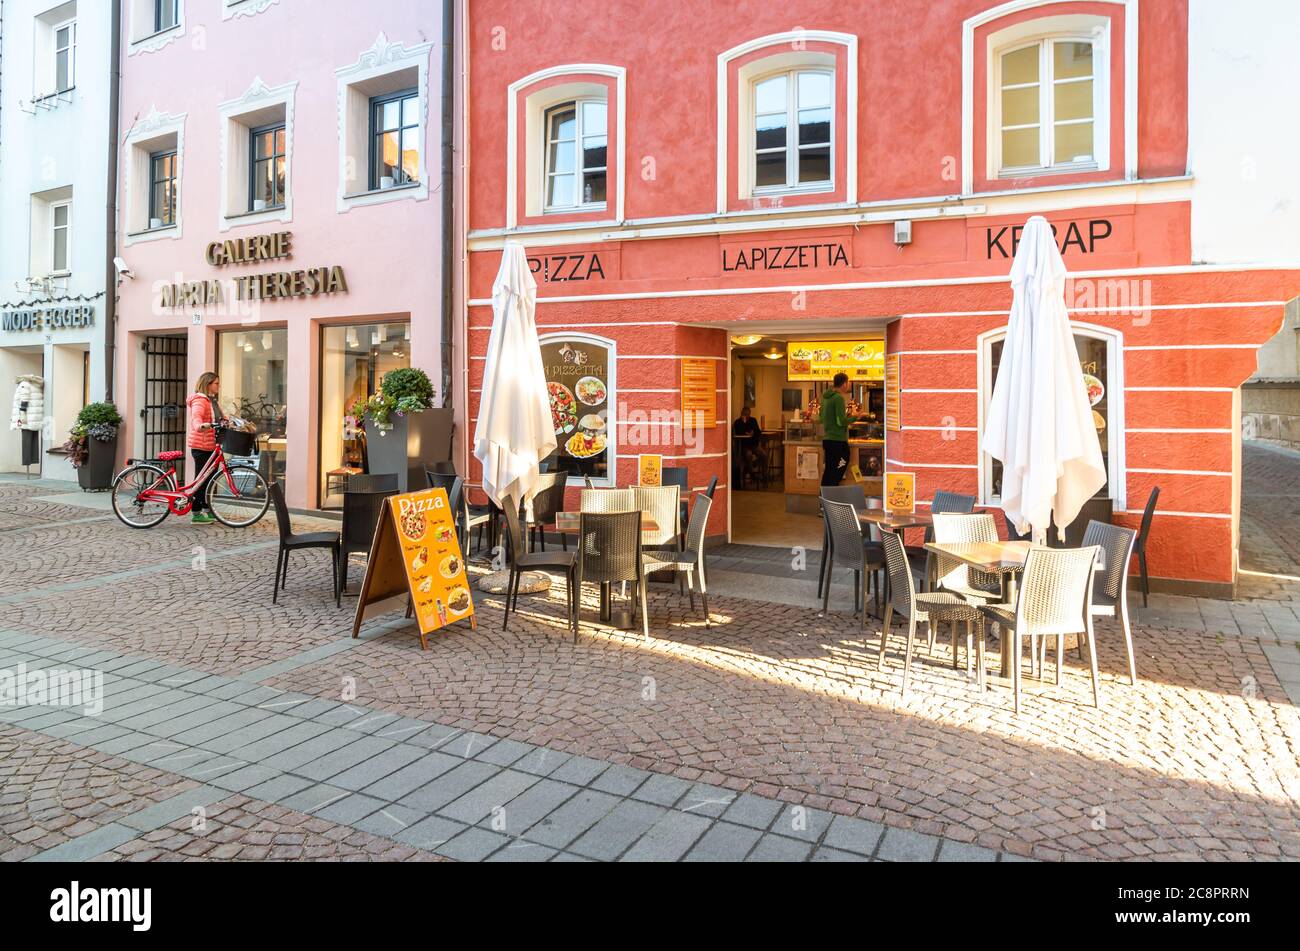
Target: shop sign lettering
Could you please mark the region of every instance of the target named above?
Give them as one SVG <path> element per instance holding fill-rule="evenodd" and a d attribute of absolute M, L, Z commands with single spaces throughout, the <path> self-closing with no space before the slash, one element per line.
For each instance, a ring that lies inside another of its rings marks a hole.
<path fill-rule="evenodd" d="M 838 242 L 793 245 L 761 246 L 746 248 L 722 248 L 722 271 L 727 272 L 850 267 L 850 262 L 843 244 Z"/>
<path fill-rule="evenodd" d="M 349 291 L 343 267 L 335 266 L 236 277 L 231 280 L 237 300 L 273 300 L 316 296 L 322 294 L 345 293 Z M 222 281 L 214 280 L 164 285 L 160 293 L 160 306 L 165 308 L 216 306 L 224 303 L 226 292 Z"/>
<path fill-rule="evenodd" d="M 288 258 L 292 256 L 292 232 L 280 232 L 277 233 L 210 243 L 207 247 L 206 254 L 207 263 L 211 266 L 218 267 L 234 264 L 249 264 L 264 261 Z"/>
<path fill-rule="evenodd" d="M 1109 219 L 1092 219 L 1086 222 L 1086 234 L 1080 222 L 1070 222 L 1063 235 L 1055 224 L 1050 226 L 1062 255 L 1072 248 L 1083 254 L 1095 253 L 1098 244 L 1111 236 L 1114 229 Z M 1023 225 L 986 229 L 986 255 L 988 259 L 1007 259 L 1015 256 L 1024 229 Z"/>
<path fill-rule="evenodd" d="M 598 253 L 583 253 L 559 254 L 527 258 L 530 272 L 545 283 L 554 283 L 603 279 L 607 276 Z"/>
<path fill-rule="evenodd" d="M 95 322 L 95 308 L 89 304 L 64 307 L 52 307 L 7 311 L 0 315 L 0 330 L 18 332 L 68 329 L 93 327 Z"/>

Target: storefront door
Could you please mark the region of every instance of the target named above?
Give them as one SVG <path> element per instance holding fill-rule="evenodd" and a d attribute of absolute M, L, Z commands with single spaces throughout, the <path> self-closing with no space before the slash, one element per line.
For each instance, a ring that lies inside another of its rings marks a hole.
<path fill-rule="evenodd" d="M 144 458 L 156 460 L 161 452 L 185 450 L 186 444 L 187 348 L 188 342 L 185 336 L 149 336 L 144 339 L 145 373 L 141 414 L 144 436 Z M 178 473 L 184 473 L 183 459 L 177 466 Z"/>

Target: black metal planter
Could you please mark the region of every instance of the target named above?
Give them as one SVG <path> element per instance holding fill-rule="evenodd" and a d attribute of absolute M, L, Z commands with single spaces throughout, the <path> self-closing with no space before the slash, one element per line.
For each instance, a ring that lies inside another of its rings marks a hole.
<path fill-rule="evenodd" d="M 91 437 L 88 441 L 88 460 L 77 469 L 79 486 L 86 491 L 100 491 L 110 489 L 114 478 L 117 454 L 117 437 L 109 441 L 101 441 Z"/>

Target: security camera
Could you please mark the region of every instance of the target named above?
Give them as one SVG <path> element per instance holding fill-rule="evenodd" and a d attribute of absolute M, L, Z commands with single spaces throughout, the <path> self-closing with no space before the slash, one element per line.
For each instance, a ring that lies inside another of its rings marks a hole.
<path fill-rule="evenodd" d="M 128 266 L 124 259 L 120 257 L 114 257 L 113 261 L 118 278 L 134 279 L 135 276 L 133 272 Z"/>

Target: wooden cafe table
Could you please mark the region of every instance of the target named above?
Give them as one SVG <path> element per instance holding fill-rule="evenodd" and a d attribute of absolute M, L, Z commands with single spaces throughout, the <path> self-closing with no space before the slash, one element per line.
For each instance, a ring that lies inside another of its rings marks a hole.
<path fill-rule="evenodd" d="M 615 613 L 612 609 L 610 583 L 601 583 L 600 606 L 600 621 L 625 630 L 633 629 L 633 612 L 629 610 L 621 610 Z M 555 521 L 557 531 L 564 534 L 577 535 L 580 529 L 581 512 L 558 512 Z M 641 515 L 641 529 L 643 537 L 647 535 L 654 536 L 659 530 L 658 523 L 644 512 Z"/>
<path fill-rule="evenodd" d="M 1003 602 L 1015 610 L 1017 577 L 1022 572 L 1032 544 L 1027 541 L 999 541 L 990 542 L 947 544 L 930 542 L 925 545 L 925 549 L 961 562 L 973 569 L 1000 577 L 1003 585 Z M 1011 671 L 1011 638 L 1004 632 L 1000 632 L 1001 666 L 998 677 L 1009 678 Z"/>

